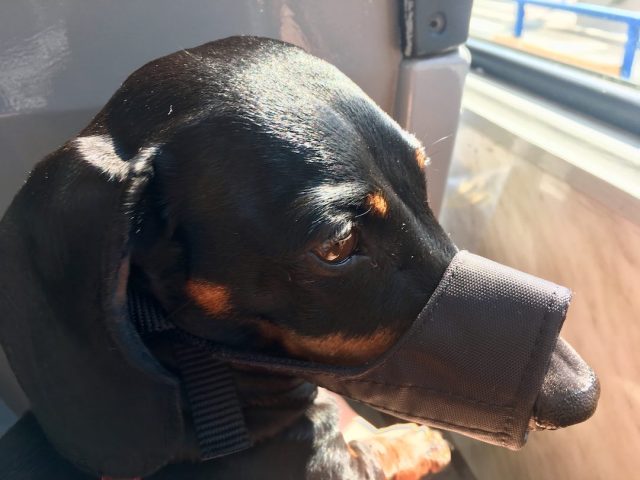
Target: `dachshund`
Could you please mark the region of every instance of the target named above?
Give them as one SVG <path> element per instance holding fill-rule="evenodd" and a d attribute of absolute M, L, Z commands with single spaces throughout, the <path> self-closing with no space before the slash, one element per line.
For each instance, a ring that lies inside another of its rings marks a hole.
<path fill-rule="evenodd" d="M 428 161 L 423 144 L 404 130 L 338 69 L 292 45 L 272 39 L 242 36 L 212 42 L 151 61 L 130 76 L 86 128 L 39 164 L 15 202 L 21 202 L 4 225 L 3 236 L 13 231 L 8 222 L 22 222 L 32 232 L 19 240 L 30 249 L 21 262 L 45 263 L 43 277 L 57 278 L 47 295 L 47 309 L 60 312 L 86 294 L 95 297 L 99 281 L 81 273 L 102 262 L 127 264 L 114 275 L 114 298 L 121 298 L 131 288 L 154 299 L 170 322 L 193 335 L 232 349 L 341 366 L 359 365 L 384 353 L 403 335 L 426 304 L 457 251 L 428 206 L 425 168 Z M 314 479 L 417 479 L 442 469 L 450 459 L 449 447 L 438 432 L 411 423 L 345 436 L 339 428 L 338 408 L 328 395 L 311 383 L 287 376 L 234 367 L 231 371 L 253 447 L 202 462 L 192 425 L 182 450 L 156 471 L 141 476 L 151 479 L 301 478 Z M 55 441 L 67 429 L 44 428 L 38 411 L 49 407 L 31 399 L 35 414 L 26 414 L 0 441 L 0 465 L 3 478 L 38 479 L 85 479 L 118 477 L 74 462 Z M 170 337 L 151 336 L 143 344 L 168 373 L 179 370 Z M 130 394 L 135 398 L 137 385 L 132 380 L 126 388 L 93 390 L 89 402 L 71 406 L 77 411 Z M 136 168 L 145 183 L 136 195 L 122 194 L 121 180 Z M 96 357 L 87 353 L 64 373 L 70 386 Z M 127 221 L 126 254 L 106 250 Z M 102 433 L 93 440 L 97 451 L 111 438 Z M 110 421 L 95 420 L 95 429 L 108 429 Z M 139 446 L 154 442 L 140 433 Z M 84 334 L 85 329 L 76 328 L 64 337 Z M 49 383 L 47 395 L 57 395 L 55 384 Z M 90 374 L 100 377 L 106 361 Z M 65 356 L 61 343 L 54 355 Z M 58 327 L 48 326 L 52 340 Z M 23 274 L 16 266 L 12 278 Z"/>

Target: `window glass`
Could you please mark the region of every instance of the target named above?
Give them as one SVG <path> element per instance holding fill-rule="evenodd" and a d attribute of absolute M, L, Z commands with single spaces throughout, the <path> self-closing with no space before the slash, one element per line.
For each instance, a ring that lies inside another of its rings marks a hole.
<path fill-rule="evenodd" d="M 475 0 L 471 19 L 470 32 L 472 37 L 486 40 L 558 62 L 570 65 L 610 78 L 616 78 L 640 86 L 640 55 L 638 38 L 640 30 L 640 0 L 591 0 L 587 1 L 571 0 Z"/>

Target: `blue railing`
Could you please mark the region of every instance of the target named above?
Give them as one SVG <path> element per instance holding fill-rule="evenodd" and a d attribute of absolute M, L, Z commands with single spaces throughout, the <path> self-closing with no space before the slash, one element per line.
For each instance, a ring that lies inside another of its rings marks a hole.
<path fill-rule="evenodd" d="M 620 69 L 620 75 L 622 78 L 629 79 L 632 71 L 635 54 L 640 42 L 640 12 L 635 12 L 619 9 L 595 5 L 585 4 L 572 4 L 560 3 L 555 1 L 535 0 L 514 0 L 518 3 L 516 20 L 514 28 L 514 34 L 517 38 L 521 37 L 524 26 L 525 8 L 527 4 L 546 7 L 553 9 L 562 10 L 585 15 L 623 23 L 627 24 L 627 40 L 625 44 L 623 60 Z"/>

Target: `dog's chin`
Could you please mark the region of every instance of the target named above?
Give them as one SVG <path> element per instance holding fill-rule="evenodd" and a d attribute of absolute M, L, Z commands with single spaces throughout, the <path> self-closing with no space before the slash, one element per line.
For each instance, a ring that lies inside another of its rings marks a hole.
<path fill-rule="evenodd" d="M 568 343 L 559 337 L 556 346 L 553 352 L 549 368 L 545 376 L 541 390 L 534 407 L 534 411 L 529 426 L 530 430 L 541 430 L 562 428 L 585 421 L 594 414 L 600 393 L 600 386 L 598 378 L 593 371 Z"/>

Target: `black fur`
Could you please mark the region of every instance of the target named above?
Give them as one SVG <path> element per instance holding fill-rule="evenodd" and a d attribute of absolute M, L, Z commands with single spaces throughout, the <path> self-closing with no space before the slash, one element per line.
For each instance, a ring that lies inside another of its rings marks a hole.
<path fill-rule="evenodd" d="M 369 98 L 335 68 L 308 55 L 296 47 L 277 41 L 242 37 L 216 42 L 154 61 L 133 74 L 83 135 L 108 134 L 130 155 L 151 144 L 159 145 L 154 182 L 155 202 L 149 207 L 156 222 L 145 221 L 144 228 L 154 227 L 134 255 L 134 261 L 153 281 L 155 292 L 179 291 L 171 278 L 153 269 L 171 246 L 185 275 L 228 285 L 234 293 L 235 314 L 224 329 L 213 331 L 202 323 L 202 312 L 187 306 L 175 320 L 194 333 L 251 349 L 263 346 L 247 343 L 250 327 L 241 320 L 268 321 L 306 335 L 324 335 L 340 331 L 348 335 L 368 334 L 377 326 L 391 326 L 402 332 L 426 303 L 455 251 L 428 208 L 424 178 L 415 159 L 416 140 L 398 127 Z M 308 251 L 352 223 L 360 233 L 360 250 L 349 264 L 334 268 L 318 264 Z M 390 205 L 385 220 L 367 212 L 366 194 L 381 191 Z M 182 307 L 183 299 L 162 299 L 169 311 Z M 157 242 L 157 230 L 163 230 L 165 242 Z"/>
<path fill-rule="evenodd" d="M 130 200 L 130 215 L 136 216 L 131 239 L 131 282 L 155 295 L 174 321 L 187 331 L 236 348 L 287 355 L 286 347 L 262 334 L 264 325 L 319 339 L 340 333 L 344 338 L 364 337 L 382 328 L 400 336 L 423 308 L 456 251 L 428 207 L 425 179 L 416 159 L 417 140 L 405 132 L 338 70 L 293 46 L 279 41 L 249 37 L 234 37 L 179 52 L 149 63 L 131 75 L 86 129 L 55 153 L 77 159 L 99 153 L 106 143 L 120 159 L 134 161 L 142 156 L 150 158 L 152 167 L 140 196 Z M 252 478 L 377 478 L 381 474 L 369 460 L 351 457 L 337 427 L 335 408 L 316 398 L 316 388 L 300 381 L 236 371 L 236 377 L 249 427 L 258 446 L 238 454 L 208 463 L 191 463 L 197 456 L 197 448 L 149 478 L 157 479 Z M 34 418 L 27 416 L 0 443 L 0 448 L 16 448 L 35 460 L 19 479 L 52 479 L 52 472 L 71 468 L 47 443 Z M 212 317 L 185 293 L 185 283 L 192 278 L 225 286 L 231 293 L 232 311 Z M 352 227 L 360 239 L 354 255 L 341 265 L 327 265 L 310 252 L 323 242 Z M 148 345 L 169 370 L 174 369 L 171 352 L 162 341 Z M 367 203 L 368 194 L 381 193 L 389 204 L 385 216 L 377 215 Z M 91 215 L 101 216 L 105 212 L 91 209 L 91 188 L 83 198 Z M 36 237 L 51 236 L 50 225 L 42 224 Z M 354 359 L 337 356 L 330 361 L 349 364 Z M 63 478 L 91 478 L 78 471 L 75 477 L 67 472 Z M 117 167 L 104 174 L 118 176 Z M 55 179 L 64 187 L 66 179 Z"/>

